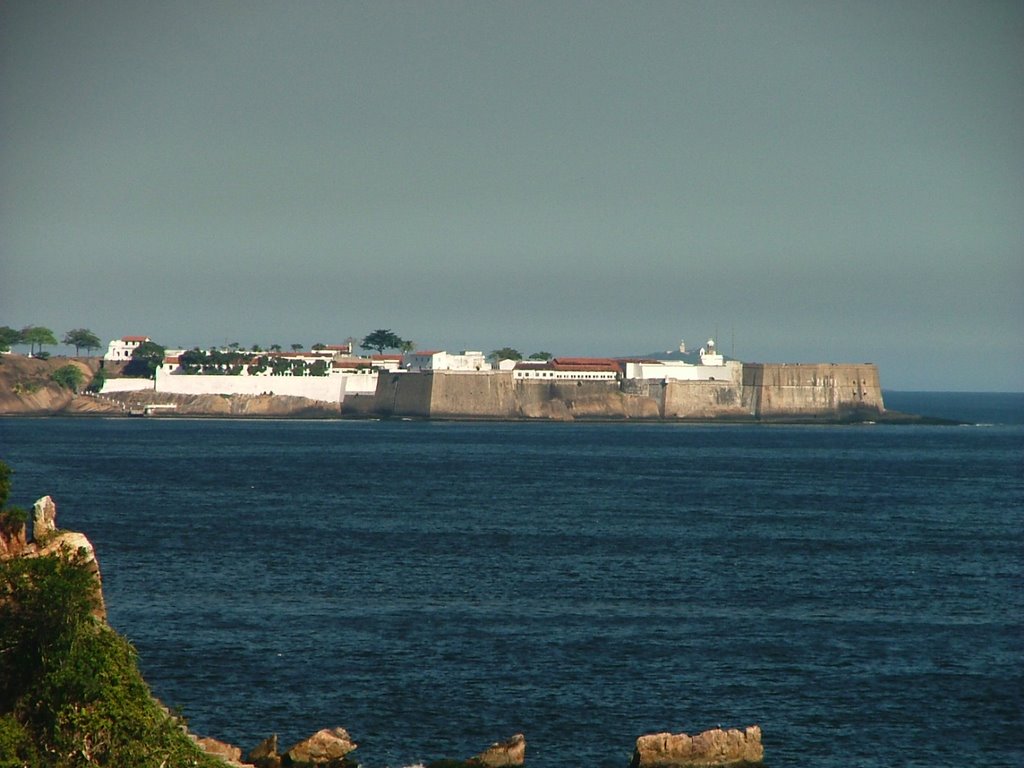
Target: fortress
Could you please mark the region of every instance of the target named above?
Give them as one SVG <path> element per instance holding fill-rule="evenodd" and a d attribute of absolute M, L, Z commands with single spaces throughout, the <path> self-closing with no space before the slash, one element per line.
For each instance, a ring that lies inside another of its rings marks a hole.
<path fill-rule="evenodd" d="M 401 355 L 352 356 L 351 348 L 326 348 L 310 353 L 257 353 L 213 366 L 193 353 L 169 351 L 154 380 L 109 378 L 101 394 L 117 397 L 133 396 L 133 406 L 151 414 L 162 408 L 195 415 L 258 415 L 264 399 L 268 415 L 280 416 L 285 399 L 301 400 L 328 415 L 385 418 L 521 420 L 804 421 L 830 423 L 880 420 L 886 416 L 877 368 L 872 364 L 744 363 L 723 358 L 710 338 L 697 355 L 670 355 L 674 359 L 562 357 L 544 360 L 501 360 L 492 366 L 482 352 L 419 351 Z M 217 397 L 237 400 L 226 414 Z"/>

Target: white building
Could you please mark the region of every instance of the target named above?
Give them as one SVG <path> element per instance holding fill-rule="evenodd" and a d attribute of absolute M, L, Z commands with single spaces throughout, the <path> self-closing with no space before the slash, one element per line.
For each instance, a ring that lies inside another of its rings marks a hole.
<path fill-rule="evenodd" d="M 723 356 L 716 352 L 715 342 L 709 339 L 706 346 L 700 349 L 700 364 L 696 365 L 682 361 L 636 360 L 624 362 L 625 379 L 670 380 L 691 381 L 740 380 L 742 364 L 735 361 L 726 362 Z"/>
<path fill-rule="evenodd" d="M 514 379 L 551 381 L 560 380 L 587 381 L 615 381 L 621 376 L 621 367 L 617 361 L 605 358 L 557 358 L 547 361 L 518 361 L 513 371 Z"/>
<path fill-rule="evenodd" d="M 404 365 L 410 371 L 440 371 L 473 372 L 488 371 L 492 368 L 481 351 L 464 351 L 459 354 L 450 354 L 445 351 L 421 351 L 405 354 L 404 359 Z"/>
<path fill-rule="evenodd" d="M 116 339 L 109 342 L 107 351 L 103 359 L 107 361 L 127 361 L 132 359 L 133 352 L 143 343 L 151 341 L 149 337 L 145 336 L 125 336 L 120 339 Z"/>

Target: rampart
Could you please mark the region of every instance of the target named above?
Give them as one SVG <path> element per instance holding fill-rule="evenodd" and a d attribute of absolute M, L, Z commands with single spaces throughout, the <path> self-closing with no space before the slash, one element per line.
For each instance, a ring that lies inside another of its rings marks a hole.
<path fill-rule="evenodd" d="M 736 368 L 727 380 L 540 381 L 514 378 L 510 372 L 468 373 L 447 372 L 382 374 L 378 379 L 374 410 L 379 415 L 417 418 L 582 420 L 588 419 L 705 420 L 803 420 L 842 421 L 869 419 L 884 412 L 876 365 L 868 364 L 751 364 Z"/>
<path fill-rule="evenodd" d="M 759 420 L 785 420 L 808 418 L 847 420 L 870 418 L 885 412 L 877 368 L 874 364 L 769 364 L 745 363 L 743 367 L 743 390 L 749 401 L 751 412 Z"/>

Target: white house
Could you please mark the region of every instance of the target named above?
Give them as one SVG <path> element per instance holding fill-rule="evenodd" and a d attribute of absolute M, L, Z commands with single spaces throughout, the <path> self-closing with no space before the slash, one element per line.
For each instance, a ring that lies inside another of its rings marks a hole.
<path fill-rule="evenodd" d="M 518 361 L 513 370 L 513 377 L 517 379 L 534 380 L 615 381 L 620 377 L 621 369 L 617 361 L 606 358 L 557 358 L 543 362 L 531 361 Z"/>
<path fill-rule="evenodd" d="M 103 359 L 109 361 L 124 361 L 131 360 L 133 352 L 143 343 L 151 341 L 150 337 L 144 336 L 125 336 L 120 339 L 116 339 L 109 342 L 107 351 Z"/>
<path fill-rule="evenodd" d="M 440 371 L 473 372 L 488 371 L 492 368 L 481 351 L 464 351 L 457 355 L 448 353 L 444 351 L 421 351 L 404 354 L 404 363 L 406 368 L 411 371 Z"/>

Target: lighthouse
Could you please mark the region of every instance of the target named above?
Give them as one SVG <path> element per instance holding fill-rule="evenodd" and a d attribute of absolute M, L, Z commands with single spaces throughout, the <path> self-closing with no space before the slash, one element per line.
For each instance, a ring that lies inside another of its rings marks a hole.
<path fill-rule="evenodd" d="M 709 366 L 724 366 L 725 363 L 723 355 L 717 353 L 714 339 L 709 339 L 704 347 L 700 348 L 700 360 L 702 365 Z"/>

